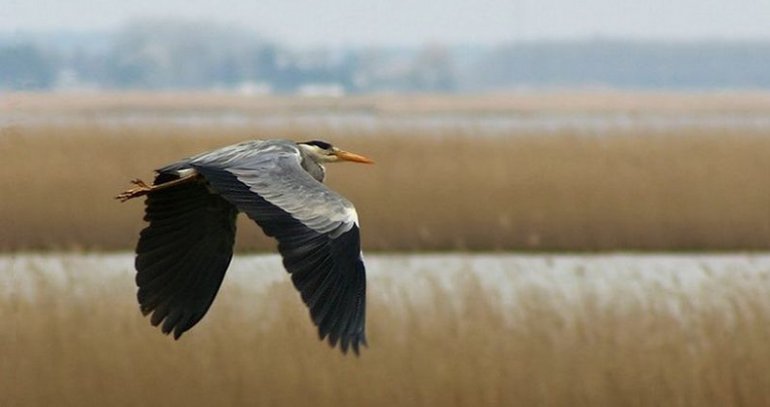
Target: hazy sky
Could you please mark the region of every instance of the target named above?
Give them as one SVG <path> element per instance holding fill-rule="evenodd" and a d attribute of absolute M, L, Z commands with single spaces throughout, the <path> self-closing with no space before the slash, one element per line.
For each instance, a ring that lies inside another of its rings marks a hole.
<path fill-rule="evenodd" d="M 433 42 L 472 44 L 486 44 L 518 39 L 608 37 L 681 39 L 717 38 L 770 38 L 770 0 L 475 0 L 192 0 L 0 0 L 0 31 L 65 29 L 86 30 L 113 28 L 132 18 L 143 17 L 177 17 L 233 23 L 249 27 L 273 39 L 295 45 L 335 45 L 352 44 L 409 45 Z"/>

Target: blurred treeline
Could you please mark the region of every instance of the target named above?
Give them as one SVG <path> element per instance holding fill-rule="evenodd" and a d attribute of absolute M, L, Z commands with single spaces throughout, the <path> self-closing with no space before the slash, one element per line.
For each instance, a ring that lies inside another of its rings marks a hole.
<path fill-rule="evenodd" d="M 513 42 L 499 45 L 427 44 L 420 47 L 364 47 L 295 49 L 250 29 L 207 23 L 172 20 L 139 20 L 111 32 L 53 32 L 0 34 L 0 89 L 22 90 L 87 89 L 217 89 L 247 93 L 357 93 L 389 91 L 473 92 L 516 88 L 573 87 L 672 88 L 687 89 L 770 88 L 770 41 L 729 41 L 669 42 L 602 39 L 570 41 Z"/>

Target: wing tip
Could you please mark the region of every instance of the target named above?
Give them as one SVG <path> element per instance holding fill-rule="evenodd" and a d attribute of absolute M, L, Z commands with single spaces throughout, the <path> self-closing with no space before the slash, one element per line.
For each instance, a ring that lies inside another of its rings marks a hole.
<path fill-rule="evenodd" d="M 364 333 L 347 334 L 341 337 L 319 333 L 320 341 L 326 341 L 332 349 L 338 347 L 344 355 L 347 355 L 349 350 L 357 357 L 359 357 L 362 348 L 368 348 L 368 342 Z"/>
<path fill-rule="evenodd" d="M 150 322 L 153 327 L 160 327 L 161 332 L 165 335 L 172 335 L 175 340 L 179 340 L 184 333 L 189 330 L 192 326 L 189 322 L 190 318 L 178 317 L 172 320 L 169 315 L 164 315 L 164 312 L 158 308 L 152 309 L 147 308 L 146 306 L 140 305 L 140 310 L 143 316 L 146 317 L 151 314 L 150 318 Z"/>

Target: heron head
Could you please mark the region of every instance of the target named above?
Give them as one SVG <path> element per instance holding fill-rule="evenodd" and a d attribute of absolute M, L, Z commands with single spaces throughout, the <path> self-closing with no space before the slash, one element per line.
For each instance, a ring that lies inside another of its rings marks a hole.
<path fill-rule="evenodd" d="M 325 141 L 313 140 L 314 141 L 300 142 L 296 144 L 310 157 L 315 161 L 319 163 L 327 163 L 343 161 L 348 161 L 362 163 L 373 164 L 374 162 L 370 159 L 357 154 L 342 150 Z"/>

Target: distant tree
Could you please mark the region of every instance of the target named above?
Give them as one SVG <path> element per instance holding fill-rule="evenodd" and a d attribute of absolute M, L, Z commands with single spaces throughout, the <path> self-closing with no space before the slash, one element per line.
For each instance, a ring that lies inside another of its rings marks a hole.
<path fill-rule="evenodd" d="M 224 25 L 173 20 L 142 20 L 126 26 L 116 34 L 111 59 L 111 82 L 113 86 L 155 88 L 209 88 L 215 86 L 231 86 L 246 80 L 254 80 L 255 73 L 266 70 L 256 58 L 266 49 L 270 49 L 272 45 L 260 39 L 252 32 Z"/>
<path fill-rule="evenodd" d="M 308 84 L 326 84 L 343 87 L 347 92 L 473 92 L 511 88 L 586 87 L 596 86 L 621 88 L 662 89 L 770 88 L 770 41 L 727 41 L 675 42 L 598 39 L 590 40 L 513 42 L 495 47 L 427 45 L 420 47 L 368 47 L 344 49 L 315 48 L 298 50 L 266 40 L 253 31 L 228 25 L 172 19 L 137 20 L 110 34 L 68 35 L 64 33 L 28 35 L 22 45 L 16 36 L 4 37 L 0 32 L 0 89 L 49 89 L 56 86 L 81 86 L 97 88 L 156 89 L 210 89 L 214 88 L 247 89 L 258 86 L 278 92 L 291 93 Z"/>
<path fill-rule="evenodd" d="M 537 87 L 600 86 L 627 88 L 671 88 L 702 89 L 770 87 L 770 42 L 690 42 L 670 43 L 658 41 L 627 41 L 598 39 L 589 41 L 541 41 L 510 44 L 496 48 L 477 64 L 473 86 L 484 89 L 506 87 L 530 86 Z"/>
<path fill-rule="evenodd" d="M 425 91 L 436 91 L 445 92 L 452 91 L 455 86 L 455 75 L 452 58 L 448 48 L 442 45 L 432 44 L 424 47 L 419 51 L 414 59 L 411 71 L 407 79 L 410 90 Z"/>
<path fill-rule="evenodd" d="M 18 90 L 39 90 L 51 88 L 54 84 L 56 75 L 55 62 L 51 56 L 47 56 L 38 48 L 32 45 L 26 44 L 20 44 L 18 45 L 10 45 L 0 48 L 0 88 Z"/>

